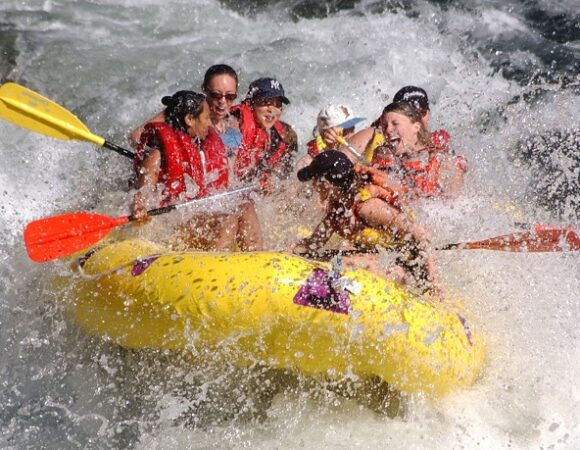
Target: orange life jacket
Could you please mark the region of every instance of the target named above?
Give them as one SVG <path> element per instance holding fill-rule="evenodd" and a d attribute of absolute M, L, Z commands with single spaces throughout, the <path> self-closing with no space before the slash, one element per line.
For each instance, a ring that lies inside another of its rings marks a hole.
<path fill-rule="evenodd" d="M 153 122 L 146 125 L 138 146 L 135 159 L 135 168 L 139 170 L 146 156 L 145 149 L 151 139 L 157 138 L 161 147 L 161 163 L 159 179 L 165 186 L 162 205 L 173 204 L 177 199 L 186 200 L 207 196 L 210 191 L 221 188 L 227 188 L 228 180 L 227 161 L 223 144 L 217 133 L 211 131 L 202 144 L 201 151 L 189 134 L 175 129 L 165 122 Z M 197 186 L 198 190 L 195 194 L 180 198 L 181 193 L 186 192 L 187 187 L 184 175 L 188 175 Z"/>
<path fill-rule="evenodd" d="M 372 162 L 374 166 L 388 172 L 392 170 L 399 170 L 405 173 L 400 179 L 401 184 L 406 186 L 409 195 L 409 199 L 420 197 L 437 197 L 442 194 L 439 182 L 441 174 L 441 155 L 449 155 L 450 147 L 449 148 L 450 136 L 446 130 L 442 129 L 431 133 L 431 137 L 432 145 L 425 149 L 428 153 L 427 160 L 417 159 L 400 163 L 397 157 L 391 154 L 382 154 L 376 151 L 383 143 L 385 138 L 381 141 L 373 137 L 374 142 L 372 152 L 373 157 Z M 467 172 L 467 164 L 465 159 L 461 156 L 452 156 L 456 167 L 463 172 Z"/>
<path fill-rule="evenodd" d="M 436 197 L 442 194 L 439 183 L 441 165 L 440 163 L 440 152 L 428 152 L 426 160 L 422 158 L 413 159 L 409 161 L 401 161 L 396 155 L 377 155 L 373 160 L 373 165 L 383 171 L 388 175 L 393 174 L 393 178 L 397 178 L 397 184 L 405 187 L 406 195 L 408 200 L 419 197 Z"/>
<path fill-rule="evenodd" d="M 366 201 L 372 198 L 378 198 L 388 203 L 393 206 L 399 207 L 405 203 L 407 191 L 407 188 L 401 184 L 395 185 L 389 182 L 389 178 L 386 174 L 371 166 L 357 166 L 355 169 L 357 173 L 364 175 L 370 183 L 360 189 L 358 195 L 360 203 Z"/>
<path fill-rule="evenodd" d="M 440 129 L 435 131 L 431 133 L 431 140 L 433 144 L 432 148 L 434 151 L 447 152 L 449 151 L 449 146 L 450 136 L 448 132 L 444 129 Z"/>
<path fill-rule="evenodd" d="M 449 143 L 451 138 L 448 132 L 443 129 L 434 131 L 431 135 L 431 139 L 433 143 L 433 151 L 445 153 L 450 155 L 450 148 Z M 468 168 L 467 160 L 463 156 L 459 155 L 452 156 L 456 167 L 464 173 L 467 172 Z"/>
<path fill-rule="evenodd" d="M 275 170 L 278 164 L 281 160 L 287 149 L 284 130 L 282 123 L 278 121 L 273 125 L 273 131 L 279 136 L 275 137 L 271 132 L 272 138 L 271 142 L 266 130 L 259 126 L 254 117 L 253 112 L 246 103 L 242 103 L 233 107 L 229 110 L 240 118 L 240 131 L 242 134 L 242 143 L 235 155 L 234 170 L 237 177 L 247 180 L 254 179 L 271 170 Z"/>
<path fill-rule="evenodd" d="M 441 174 L 441 164 L 438 155 L 430 153 L 426 164 L 419 159 L 407 161 L 402 164 L 407 173 L 405 182 L 409 185 L 409 191 L 413 197 L 436 197 L 442 194 L 441 188 L 439 182 Z"/>
<path fill-rule="evenodd" d="M 450 136 L 448 132 L 442 129 L 432 132 L 431 136 L 431 140 L 434 146 L 427 149 L 432 153 L 437 152 L 448 154 L 453 157 L 454 162 L 456 167 L 464 173 L 468 171 L 468 165 L 466 160 L 463 156 L 459 155 L 453 155 L 453 153 L 450 153 Z"/>
<path fill-rule="evenodd" d="M 448 153 L 450 149 L 450 134 L 444 128 L 431 133 L 431 138 L 432 146 L 428 147 L 428 150 L 432 152 L 441 152 Z M 377 147 L 382 146 L 385 142 L 384 137 L 381 131 L 375 128 L 375 132 L 365 151 L 368 156 L 372 156 Z"/>

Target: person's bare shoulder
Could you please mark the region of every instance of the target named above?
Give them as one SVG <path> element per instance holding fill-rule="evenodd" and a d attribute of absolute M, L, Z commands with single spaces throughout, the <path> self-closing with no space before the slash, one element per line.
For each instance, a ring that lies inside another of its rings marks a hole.
<path fill-rule="evenodd" d="M 164 122 L 165 118 L 165 115 L 163 111 L 161 111 L 145 122 L 140 125 L 134 130 L 129 134 L 129 142 L 132 147 L 135 148 L 139 142 L 145 127 L 148 123 L 157 122 Z"/>

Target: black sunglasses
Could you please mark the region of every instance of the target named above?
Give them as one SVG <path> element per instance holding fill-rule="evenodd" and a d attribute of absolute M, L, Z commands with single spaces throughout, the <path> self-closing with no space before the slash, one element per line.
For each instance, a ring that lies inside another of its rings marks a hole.
<path fill-rule="evenodd" d="M 224 98 L 229 102 L 233 102 L 237 97 L 237 93 L 231 93 L 225 94 L 218 92 L 210 92 L 212 91 L 206 93 L 213 99 L 218 100 Z"/>

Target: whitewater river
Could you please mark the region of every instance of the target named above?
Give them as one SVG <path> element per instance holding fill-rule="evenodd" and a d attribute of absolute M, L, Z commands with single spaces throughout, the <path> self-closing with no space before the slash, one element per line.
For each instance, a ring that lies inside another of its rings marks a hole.
<path fill-rule="evenodd" d="M 470 166 L 463 195 L 455 201 L 423 206 L 419 214 L 432 226 L 438 243 L 477 239 L 517 231 L 519 223 L 578 224 L 580 205 L 580 37 L 578 5 L 574 0 L 493 1 L 351 0 L 326 2 L 310 0 L 162 0 L 3 0 L 0 4 L 0 77 L 31 88 L 71 110 L 96 134 L 124 146 L 128 131 L 161 109 L 160 98 L 179 89 L 198 89 L 207 66 L 224 62 L 239 70 L 242 94 L 256 77 L 272 75 L 280 79 L 292 103 L 284 111 L 285 120 L 295 126 L 304 153 L 319 108 L 330 102 L 345 102 L 371 122 L 399 88 L 409 83 L 425 87 L 432 101 L 432 128 L 444 127 L 452 134 L 455 151 L 466 156 Z M 488 359 L 482 377 L 474 386 L 431 404 L 420 396 L 407 398 L 405 414 L 392 419 L 360 401 L 336 394 L 318 381 L 292 375 L 261 375 L 228 367 L 198 367 L 174 355 L 125 351 L 101 339 L 87 337 L 66 320 L 50 279 L 68 270 L 63 263 L 33 264 L 27 257 L 22 238 L 23 227 L 32 220 L 64 212 L 88 210 L 117 215 L 126 214 L 131 195 L 126 184 L 132 167 L 126 158 L 88 143 L 53 140 L 0 120 L 0 425 L 0 448 L 77 448 L 436 449 L 580 449 L 580 252 L 536 254 L 471 251 L 440 252 L 437 257 L 443 283 L 454 296 L 463 298 L 488 346 Z M 273 207 L 262 206 L 274 231 Z M 274 247 L 282 245 L 272 230 L 269 243 Z"/>

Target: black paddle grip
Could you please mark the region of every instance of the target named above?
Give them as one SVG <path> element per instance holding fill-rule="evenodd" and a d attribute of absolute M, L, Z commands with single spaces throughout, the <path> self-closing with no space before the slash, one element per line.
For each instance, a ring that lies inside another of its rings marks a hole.
<path fill-rule="evenodd" d="M 133 159 L 134 159 L 135 154 L 131 151 L 105 140 L 103 147 L 107 148 L 116 152 L 128 158 Z"/>

